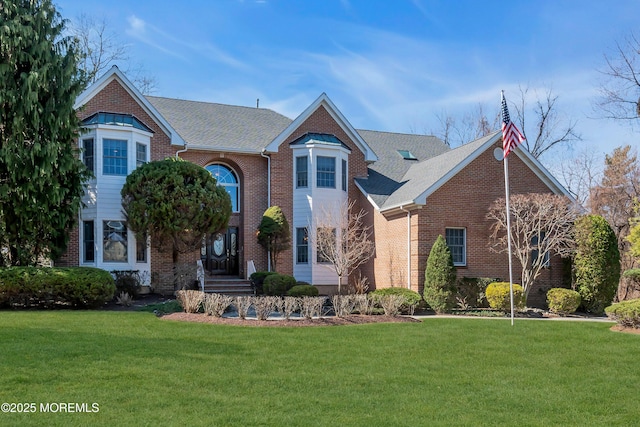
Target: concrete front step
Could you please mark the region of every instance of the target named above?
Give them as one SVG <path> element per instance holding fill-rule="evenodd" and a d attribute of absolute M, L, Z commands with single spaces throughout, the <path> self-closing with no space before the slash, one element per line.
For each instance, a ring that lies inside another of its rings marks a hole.
<path fill-rule="evenodd" d="M 205 292 L 210 293 L 218 293 L 230 295 L 253 295 L 253 289 L 250 281 L 238 279 L 209 279 L 211 278 L 205 280 Z"/>

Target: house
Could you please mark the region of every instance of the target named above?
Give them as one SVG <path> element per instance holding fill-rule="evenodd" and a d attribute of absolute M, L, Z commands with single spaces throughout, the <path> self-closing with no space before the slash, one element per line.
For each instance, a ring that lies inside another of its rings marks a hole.
<path fill-rule="evenodd" d="M 280 255 L 277 270 L 316 285 L 325 293 L 333 292 L 338 280 L 330 265 L 319 260 L 309 236 L 320 208 L 354 200 L 356 209 L 363 209 L 376 247 L 375 256 L 360 269 L 372 288 L 403 286 L 422 292 L 426 260 L 437 235 L 446 236 L 459 277 L 508 277 L 506 254 L 496 254 L 488 250 L 490 224 L 485 218 L 489 205 L 504 194 L 503 164 L 493 153 L 502 146 L 500 131 L 452 150 L 436 137 L 355 129 L 326 94 L 322 94 L 293 120 L 271 110 L 142 95 L 115 66 L 78 97 L 75 106 L 86 130 L 78 140 L 84 162 L 96 175 L 88 184 L 77 228 L 72 231 L 69 248 L 57 265 L 89 265 L 110 270 L 139 270 L 152 280 L 172 272 L 172 256 L 140 241 L 127 228 L 120 201 L 120 190 L 128 174 L 140 164 L 176 155 L 210 171 L 231 196 L 233 211 L 227 230 L 210 237 L 198 253 L 184 255 L 181 261 L 194 266 L 201 259 L 209 276 L 245 278 L 253 270 L 268 270 L 268 256 L 254 237 L 264 211 L 273 204 L 281 207 L 291 227 L 292 247 Z M 537 192 L 568 194 L 561 184 L 527 151 L 519 148 L 510 157 L 511 194 Z M 562 261 L 553 255 L 538 284 L 541 289 L 560 284 L 562 277 Z M 543 304 L 544 293 L 532 291 L 531 304 Z M 156 289 L 172 292 L 172 286 L 156 282 Z"/>

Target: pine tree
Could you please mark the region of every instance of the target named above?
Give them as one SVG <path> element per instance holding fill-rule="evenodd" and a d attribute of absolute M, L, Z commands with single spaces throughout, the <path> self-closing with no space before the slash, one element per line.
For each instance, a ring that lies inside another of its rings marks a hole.
<path fill-rule="evenodd" d="M 73 105 L 83 85 L 77 70 L 76 47 L 72 38 L 64 36 L 65 22 L 49 0 L 13 0 L 0 3 L 0 245 L 4 250 L 0 254 L 2 264 L 21 265 L 33 265 L 44 257 L 56 258 L 64 251 L 68 242 L 68 232 L 75 224 L 83 191 L 83 182 L 90 176 L 78 158 L 74 139 L 78 134 L 79 124 Z"/>

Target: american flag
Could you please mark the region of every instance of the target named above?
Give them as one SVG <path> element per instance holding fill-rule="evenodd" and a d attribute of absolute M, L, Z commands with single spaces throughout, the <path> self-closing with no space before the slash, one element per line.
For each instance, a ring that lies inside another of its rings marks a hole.
<path fill-rule="evenodd" d="M 521 143 L 525 141 L 525 138 L 517 128 L 513 122 L 511 122 L 505 97 L 503 90 L 501 93 L 502 120 L 503 150 L 503 158 L 506 158 L 509 154 L 512 151 Z"/>

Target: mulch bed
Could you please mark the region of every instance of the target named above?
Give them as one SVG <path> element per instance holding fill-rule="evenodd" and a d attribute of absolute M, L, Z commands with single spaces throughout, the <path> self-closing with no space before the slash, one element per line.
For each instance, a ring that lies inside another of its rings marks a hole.
<path fill-rule="evenodd" d="M 640 334 L 640 329 L 638 328 L 633 328 L 625 327 L 621 325 L 617 324 L 616 324 L 609 329 L 616 332 L 620 332 L 634 334 Z"/>
<path fill-rule="evenodd" d="M 162 319 L 169 320 L 204 323 L 245 326 L 268 327 L 284 327 L 333 326 L 376 323 L 395 323 L 420 322 L 420 320 L 408 317 L 397 317 L 378 315 L 352 315 L 340 318 L 336 317 L 326 317 L 310 319 L 299 318 L 285 319 L 258 320 L 254 318 L 241 319 L 236 317 L 232 318 L 226 317 L 218 318 L 204 314 L 184 313 L 171 313 L 161 316 Z"/>

